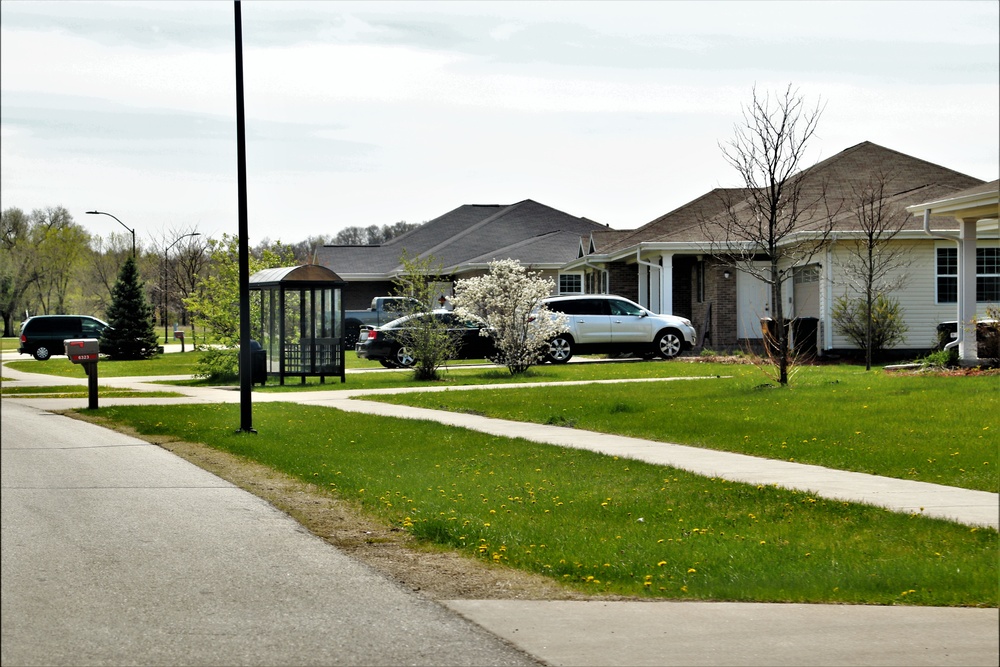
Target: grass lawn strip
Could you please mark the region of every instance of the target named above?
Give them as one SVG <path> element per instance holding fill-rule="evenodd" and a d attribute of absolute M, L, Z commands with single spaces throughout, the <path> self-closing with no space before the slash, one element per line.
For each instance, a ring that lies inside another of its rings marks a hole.
<path fill-rule="evenodd" d="M 520 421 L 575 427 L 586 430 L 722 450 L 872 474 L 993 492 L 1000 490 L 998 451 L 1000 447 L 1000 402 L 996 376 L 948 378 L 931 375 L 894 375 L 858 372 L 856 367 L 801 368 L 794 385 L 786 388 L 761 387 L 756 369 L 730 366 L 731 377 L 715 381 L 611 386 L 591 385 L 372 395 L 364 399 Z"/>
<path fill-rule="evenodd" d="M 997 532 L 852 504 L 819 499 L 804 493 L 710 479 L 660 466 L 467 431 L 434 423 L 353 415 L 326 408 L 266 402 L 255 407 L 256 435 L 234 433 L 239 405 L 139 406 L 102 408 L 98 413 L 148 436 L 204 443 L 264 465 L 331 492 L 419 538 L 460 551 L 485 562 L 539 573 L 581 591 L 654 598 L 857 603 L 997 606 Z"/>
<path fill-rule="evenodd" d="M 14 397 L 49 398 L 72 398 L 89 396 L 89 390 L 86 386 L 74 385 L 57 385 L 23 386 L 13 387 L 8 385 L 3 387 L 0 391 L 2 395 Z M 149 397 L 166 398 L 185 397 L 182 393 L 167 391 L 138 391 L 126 389 L 120 389 L 104 386 L 98 386 L 98 397 L 117 398 Z"/>

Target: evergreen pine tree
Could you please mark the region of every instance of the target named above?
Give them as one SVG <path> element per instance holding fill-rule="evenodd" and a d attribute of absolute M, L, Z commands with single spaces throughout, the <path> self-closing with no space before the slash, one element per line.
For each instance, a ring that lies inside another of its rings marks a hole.
<path fill-rule="evenodd" d="M 128 257 L 122 267 L 112 291 L 112 300 L 107 312 L 109 328 L 104 331 L 101 340 L 101 350 L 113 360 L 132 360 L 148 358 L 156 352 L 158 343 L 152 309 L 146 299 L 142 284 L 139 279 L 135 258 Z"/>

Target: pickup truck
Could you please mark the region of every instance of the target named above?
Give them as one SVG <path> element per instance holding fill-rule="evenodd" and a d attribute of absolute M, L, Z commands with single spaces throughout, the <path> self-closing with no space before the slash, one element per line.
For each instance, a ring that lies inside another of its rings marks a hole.
<path fill-rule="evenodd" d="M 363 310 L 347 310 L 344 314 L 344 341 L 345 349 L 353 349 L 358 339 L 361 326 L 379 326 L 405 315 L 427 309 L 420 302 L 415 299 L 407 297 L 377 297 L 372 300 L 370 308 Z"/>

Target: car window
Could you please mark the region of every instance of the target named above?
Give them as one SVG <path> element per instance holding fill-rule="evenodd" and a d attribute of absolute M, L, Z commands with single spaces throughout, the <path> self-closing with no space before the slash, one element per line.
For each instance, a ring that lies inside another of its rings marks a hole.
<path fill-rule="evenodd" d="M 579 301 L 580 305 L 580 314 L 589 315 L 609 315 L 610 311 L 607 299 L 583 299 Z"/>
<path fill-rule="evenodd" d="M 567 314 L 571 315 L 579 313 L 578 307 L 579 301 L 563 301 L 547 302 L 546 305 L 550 311 L 554 312 Z"/>
<path fill-rule="evenodd" d="M 104 326 L 98 321 L 90 319 L 82 319 L 82 329 L 83 337 L 88 338 L 99 338 L 104 328 Z"/>
<path fill-rule="evenodd" d="M 612 299 L 609 302 L 612 314 L 620 316 L 640 316 L 643 314 L 643 310 L 637 305 L 624 301 Z"/>

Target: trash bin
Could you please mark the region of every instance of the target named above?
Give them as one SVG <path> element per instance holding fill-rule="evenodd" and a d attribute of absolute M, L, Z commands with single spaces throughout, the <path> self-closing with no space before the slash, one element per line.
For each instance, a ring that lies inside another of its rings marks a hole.
<path fill-rule="evenodd" d="M 799 317 L 792 320 L 792 329 L 794 344 L 794 351 L 797 356 L 804 358 L 815 358 L 817 354 L 818 342 L 817 343 L 818 327 L 818 318 L 814 317 Z"/>
<path fill-rule="evenodd" d="M 251 384 L 257 384 L 266 385 L 267 371 L 266 352 L 258 341 L 250 340 L 251 360 Z M 242 363 L 242 355 L 240 355 L 240 360 Z"/>
<path fill-rule="evenodd" d="M 1000 324 L 997 320 L 985 319 L 976 323 L 977 356 L 981 359 L 1000 359 Z M 936 350 L 942 350 L 947 343 L 954 341 L 957 337 L 957 321 L 948 321 L 939 323 L 936 328 L 938 336 Z"/>
<path fill-rule="evenodd" d="M 937 334 L 937 344 L 935 348 L 937 350 L 943 350 L 945 345 L 957 338 L 957 321 L 951 321 L 949 322 L 942 322 L 938 324 L 936 328 Z"/>

